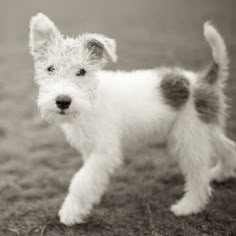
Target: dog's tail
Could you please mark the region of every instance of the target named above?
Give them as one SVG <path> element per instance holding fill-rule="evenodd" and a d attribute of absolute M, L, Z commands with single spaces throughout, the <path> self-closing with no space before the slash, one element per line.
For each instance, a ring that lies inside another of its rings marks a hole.
<path fill-rule="evenodd" d="M 207 41 L 210 45 L 212 52 L 213 59 L 213 63 L 208 67 L 206 72 L 204 73 L 203 80 L 209 84 L 214 85 L 218 85 L 216 84 L 223 86 L 228 77 L 228 66 L 229 62 L 228 55 L 226 47 L 224 40 L 220 34 L 213 25 L 209 22 L 205 22 L 204 27 L 204 35 Z"/>

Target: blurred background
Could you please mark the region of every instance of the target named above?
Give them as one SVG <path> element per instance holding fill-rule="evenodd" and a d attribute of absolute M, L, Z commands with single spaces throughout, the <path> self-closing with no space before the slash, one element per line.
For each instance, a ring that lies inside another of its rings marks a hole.
<path fill-rule="evenodd" d="M 214 184 L 214 194 L 205 212 L 198 215 L 184 218 L 176 218 L 169 211 L 169 206 L 183 194 L 183 179 L 176 166 L 163 151 L 151 147 L 141 153 L 127 154 L 124 167 L 114 178 L 100 205 L 96 207 L 85 224 L 68 228 L 60 224 L 57 213 L 67 190 L 71 176 L 81 165 L 79 154 L 67 144 L 63 135 L 57 128 L 42 121 L 36 108 L 37 88 L 33 80 L 33 62 L 28 49 L 28 38 L 30 17 L 41 11 L 54 21 L 64 35 L 75 36 L 83 32 L 93 32 L 105 34 L 117 40 L 119 60 L 117 64 L 108 66 L 109 69 L 133 69 L 152 68 L 164 65 L 176 65 L 195 70 L 203 68 L 211 59 L 210 49 L 203 39 L 202 26 L 206 20 L 213 20 L 224 37 L 228 47 L 231 60 L 229 86 L 225 89 L 231 100 L 230 118 L 228 124 L 228 135 L 236 141 L 236 98 L 235 94 L 236 88 L 236 18 L 235 14 L 236 4 L 235 0 L 121 0 L 74 0 L 62 1 L 54 0 L 26 1 L 0 0 L 0 105 L 1 109 L 0 124 L 0 236 L 17 235 L 87 235 L 123 236 L 132 235 L 137 236 L 184 235 L 188 236 L 211 235 L 236 235 L 236 181 L 232 180 L 223 184 Z"/>

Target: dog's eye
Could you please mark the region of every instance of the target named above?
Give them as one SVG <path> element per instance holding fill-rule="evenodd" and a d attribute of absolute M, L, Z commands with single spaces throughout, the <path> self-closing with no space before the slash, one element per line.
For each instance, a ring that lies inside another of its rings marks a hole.
<path fill-rule="evenodd" d="M 87 73 L 86 72 L 84 69 L 80 69 L 79 72 L 76 73 L 76 76 L 83 76 Z"/>
<path fill-rule="evenodd" d="M 55 67 L 52 65 L 47 68 L 48 72 L 54 72 L 55 71 Z"/>

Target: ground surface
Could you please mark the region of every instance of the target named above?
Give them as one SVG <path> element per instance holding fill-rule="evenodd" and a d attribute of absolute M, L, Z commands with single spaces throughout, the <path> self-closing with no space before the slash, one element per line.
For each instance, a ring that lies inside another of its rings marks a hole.
<path fill-rule="evenodd" d="M 204 213 L 186 218 L 176 218 L 169 212 L 168 207 L 183 194 L 183 180 L 176 165 L 163 153 L 154 148 L 149 148 L 141 153 L 127 154 L 124 167 L 114 178 L 100 205 L 96 207 L 87 223 L 81 226 L 65 227 L 59 223 L 57 212 L 66 193 L 71 176 L 81 165 L 80 156 L 67 144 L 60 130 L 41 121 L 35 104 L 37 89 L 33 82 L 33 67 L 32 60 L 28 53 L 28 24 L 30 17 L 40 11 L 50 16 L 65 34 L 74 35 L 84 31 L 104 33 L 117 39 L 118 45 L 119 63 L 111 68 L 129 69 L 134 68 L 150 68 L 165 64 L 175 64 L 194 69 L 202 68 L 210 59 L 209 50 L 203 39 L 201 26 L 205 20 L 212 19 L 216 22 L 227 42 L 232 61 L 230 81 L 226 92 L 232 99 L 231 117 L 228 124 L 229 137 L 236 139 L 236 92 L 236 32 L 235 1 L 195 0 L 155 0 L 143 1 L 139 0 L 59 1 L 27 1 L 0 0 L 0 105 L 1 109 L 0 128 L 0 236 L 14 235 L 67 236 L 71 235 L 96 236 L 100 235 L 109 236 L 146 236 L 183 235 L 187 236 L 210 235 L 236 235 L 236 180 L 214 186 L 214 194 Z"/>

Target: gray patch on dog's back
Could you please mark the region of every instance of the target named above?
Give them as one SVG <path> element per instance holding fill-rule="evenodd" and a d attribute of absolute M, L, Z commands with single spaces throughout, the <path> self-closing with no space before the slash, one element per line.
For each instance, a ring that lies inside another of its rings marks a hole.
<path fill-rule="evenodd" d="M 218 63 L 217 65 L 214 61 L 207 69 L 206 74 L 204 74 L 204 79 L 203 77 L 204 81 L 205 81 L 210 84 L 212 84 L 216 82 L 218 77 L 219 68 Z"/>
<path fill-rule="evenodd" d="M 170 72 L 164 75 L 162 79 L 160 87 L 164 98 L 167 104 L 168 104 L 177 109 L 181 108 L 186 102 L 188 99 L 190 94 L 189 87 L 189 81 L 180 73 L 174 72 L 173 70 L 173 73 Z"/>
<path fill-rule="evenodd" d="M 208 86 L 204 85 L 206 86 L 200 85 L 194 92 L 194 102 L 195 108 L 198 113 L 199 118 L 203 121 L 207 123 L 213 123 L 218 122 L 218 117 L 220 110 L 220 104 L 219 97 L 216 91 L 212 87 Z"/>

